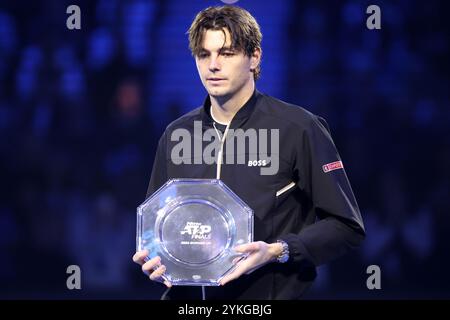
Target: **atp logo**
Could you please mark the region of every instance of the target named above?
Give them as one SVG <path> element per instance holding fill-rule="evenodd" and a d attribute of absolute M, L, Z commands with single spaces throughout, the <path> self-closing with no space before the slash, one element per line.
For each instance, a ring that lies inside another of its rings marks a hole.
<path fill-rule="evenodd" d="M 196 222 L 187 222 L 184 228 L 179 234 L 183 235 L 187 234 L 191 236 L 191 239 L 194 239 L 207 240 L 211 239 L 211 229 L 212 229 L 210 225 L 203 225 L 202 223 Z"/>

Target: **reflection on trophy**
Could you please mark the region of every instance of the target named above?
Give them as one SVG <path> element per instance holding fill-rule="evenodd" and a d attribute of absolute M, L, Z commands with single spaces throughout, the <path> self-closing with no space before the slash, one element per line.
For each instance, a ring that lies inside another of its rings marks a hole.
<path fill-rule="evenodd" d="M 159 256 L 167 269 L 163 277 L 174 285 L 192 285 L 213 286 L 218 285 L 222 277 L 231 272 L 234 268 L 233 260 L 246 257 L 241 254 L 233 251 L 233 246 L 253 242 L 253 211 L 220 180 L 210 179 L 171 179 L 137 208 L 137 251 L 147 249 L 150 253 L 150 257 Z"/>

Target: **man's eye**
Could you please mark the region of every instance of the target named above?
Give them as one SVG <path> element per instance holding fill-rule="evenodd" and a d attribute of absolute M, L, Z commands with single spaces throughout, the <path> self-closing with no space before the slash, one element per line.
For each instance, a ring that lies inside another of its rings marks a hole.
<path fill-rule="evenodd" d="M 200 53 L 198 56 L 198 58 L 202 59 L 207 57 L 209 55 L 206 53 Z"/>
<path fill-rule="evenodd" d="M 234 56 L 234 52 L 224 52 L 222 55 L 226 57 L 229 57 Z"/>

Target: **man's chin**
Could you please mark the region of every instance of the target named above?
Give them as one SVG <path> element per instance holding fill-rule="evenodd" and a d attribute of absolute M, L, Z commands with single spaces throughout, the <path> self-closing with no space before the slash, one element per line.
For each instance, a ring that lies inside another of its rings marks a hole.
<path fill-rule="evenodd" d="M 222 98 L 228 96 L 229 94 L 228 90 L 216 88 L 213 88 L 208 90 L 209 95 L 215 98 Z"/>

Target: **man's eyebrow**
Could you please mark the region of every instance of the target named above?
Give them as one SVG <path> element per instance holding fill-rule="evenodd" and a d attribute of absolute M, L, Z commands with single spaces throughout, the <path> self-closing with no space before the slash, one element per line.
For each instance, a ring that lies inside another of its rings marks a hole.
<path fill-rule="evenodd" d="M 197 53 L 197 55 L 202 54 L 210 54 L 210 51 L 203 48 L 200 48 Z"/>
<path fill-rule="evenodd" d="M 218 51 L 233 51 L 236 49 L 230 46 L 225 46 L 223 47 Z"/>
<path fill-rule="evenodd" d="M 235 51 L 236 49 L 230 46 L 226 46 L 221 48 L 220 47 L 219 52 L 228 51 Z M 204 48 L 200 48 L 199 50 L 199 54 L 200 52 L 203 53 L 210 53 L 210 51 Z"/>

